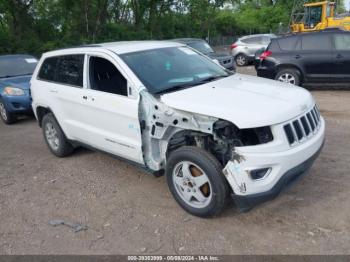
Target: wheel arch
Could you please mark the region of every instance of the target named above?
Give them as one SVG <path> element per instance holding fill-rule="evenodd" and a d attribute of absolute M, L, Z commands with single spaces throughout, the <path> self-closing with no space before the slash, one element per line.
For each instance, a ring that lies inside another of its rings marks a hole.
<path fill-rule="evenodd" d="M 305 82 L 305 77 L 302 70 L 299 66 L 292 64 L 281 64 L 276 67 L 276 77 L 280 71 L 283 70 L 288 69 L 292 69 L 297 71 L 300 77 L 300 82 L 303 83 Z"/>
<path fill-rule="evenodd" d="M 45 115 L 49 113 L 52 113 L 54 115 L 52 111 L 49 107 L 42 106 L 38 106 L 35 111 L 38 123 L 39 126 L 42 127 L 42 121 Z"/>

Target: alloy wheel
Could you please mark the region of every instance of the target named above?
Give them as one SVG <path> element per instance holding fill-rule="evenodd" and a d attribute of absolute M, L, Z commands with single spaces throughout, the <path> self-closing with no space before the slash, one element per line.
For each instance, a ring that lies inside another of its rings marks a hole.
<path fill-rule="evenodd" d="M 287 73 L 285 73 L 283 74 L 278 77 L 278 81 L 291 84 L 295 85 L 296 81 L 295 77 L 291 74 Z"/>
<path fill-rule="evenodd" d="M 196 208 L 204 208 L 210 204 L 212 197 L 212 188 L 209 180 L 207 175 L 203 171 L 200 167 L 193 163 L 188 161 L 182 161 L 177 164 L 174 169 L 172 178 L 175 186 L 176 191 L 183 201 L 190 206 Z"/>
<path fill-rule="evenodd" d="M 240 55 L 236 58 L 237 65 L 238 64 L 240 66 L 241 66 L 245 65 L 246 61 L 246 58 L 244 56 Z"/>
<path fill-rule="evenodd" d="M 58 133 L 56 129 L 55 128 L 52 123 L 47 123 L 45 127 L 45 135 L 48 142 L 51 148 L 56 151 L 58 150 L 60 143 Z"/>

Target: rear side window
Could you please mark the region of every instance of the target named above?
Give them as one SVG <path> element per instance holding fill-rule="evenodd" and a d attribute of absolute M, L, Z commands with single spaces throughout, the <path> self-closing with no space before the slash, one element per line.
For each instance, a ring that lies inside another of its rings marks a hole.
<path fill-rule="evenodd" d="M 83 77 L 84 59 L 84 55 L 70 55 L 68 56 L 61 56 L 59 59 L 57 69 L 58 67 L 56 82 L 57 82 L 70 85 L 79 87 L 83 87 Z"/>
<path fill-rule="evenodd" d="M 282 38 L 278 39 L 278 43 L 281 50 L 287 51 L 291 51 L 300 49 L 300 41 L 299 37 L 284 37 L 286 38 Z"/>
<path fill-rule="evenodd" d="M 329 35 L 316 33 L 318 34 L 307 35 L 303 35 L 302 38 L 302 50 L 308 51 L 321 50 L 329 50 L 329 52 L 332 48 L 332 47 Z"/>
<path fill-rule="evenodd" d="M 84 59 L 84 55 L 68 55 L 66 56 L 60 56 L 47 58 L 43 63 L 39 72 L 38 77 L 40 80 L 44 80 L 64 84 L 66 84 L 78 87 L 83 87 L 83 77 Z"/>
<path fill-rule="evenodd" d="M 58 58 L 59 57 L 50 57 L 45 60 L 42 65 L 38 75 L 38 78 L 42 80 L 53 81 L 55 81 L 55 75 L 57 66 Z"/>
<path fill-rule="evenodd" d="M 334 39 L 335 49 L 338 50 L 350 50 L 350 34 L 336 34 L 335 36 L 334 34 Z"/>
<path fill-rule="evenodd" d="M 258 44 L 262 43 L 262 37 L 252 37 L 245 39 L 241 40 L 241 42 L 249 44 Z"/>

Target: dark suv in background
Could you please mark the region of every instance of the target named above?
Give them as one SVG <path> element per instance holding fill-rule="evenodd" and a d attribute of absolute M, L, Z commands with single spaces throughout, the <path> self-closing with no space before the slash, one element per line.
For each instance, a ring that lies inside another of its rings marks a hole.
<path fill-rule="evenodd" d="M 204 40 L 203 39 L 191 38 L 181 38 L 179 39 L 174 39 L 170 41 L 172 41 L 180 43 L 185 44 L 198 51 L 209 57 L 213 60 L 215 61 L 215 60 L 222 66 L 227 69 L 231 71 L 235 71 L 235 66 L 233 57 L 229 54 L 215 52 L 211 46 Z"/>
<path fill-rule="evenodd" d="M 257 71 L 258 76 L 298 85 L 313 83 L 349 83 L 350 79 L 350 32 L 337 29 L 331 29 L 317 32 L 289 35 L 273 39 L 267 49 L 261 54 L 259 59 L 255 66 Z"/>

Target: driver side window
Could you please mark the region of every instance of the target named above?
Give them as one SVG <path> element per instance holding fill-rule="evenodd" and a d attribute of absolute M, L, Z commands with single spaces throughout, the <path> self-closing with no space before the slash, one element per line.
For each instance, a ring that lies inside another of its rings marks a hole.
<path fill-rule="evenodd" d="M 124 77 L 115 66 L 111 62 L 106 59 L 99 57 L 95 57 L 91 56 L 89 60 L 89 69 L 90 87 L 91 89 L 113 94 L 121 95 L 124 96 L 128 96 L 127 87 L 127 81 Z"/>

